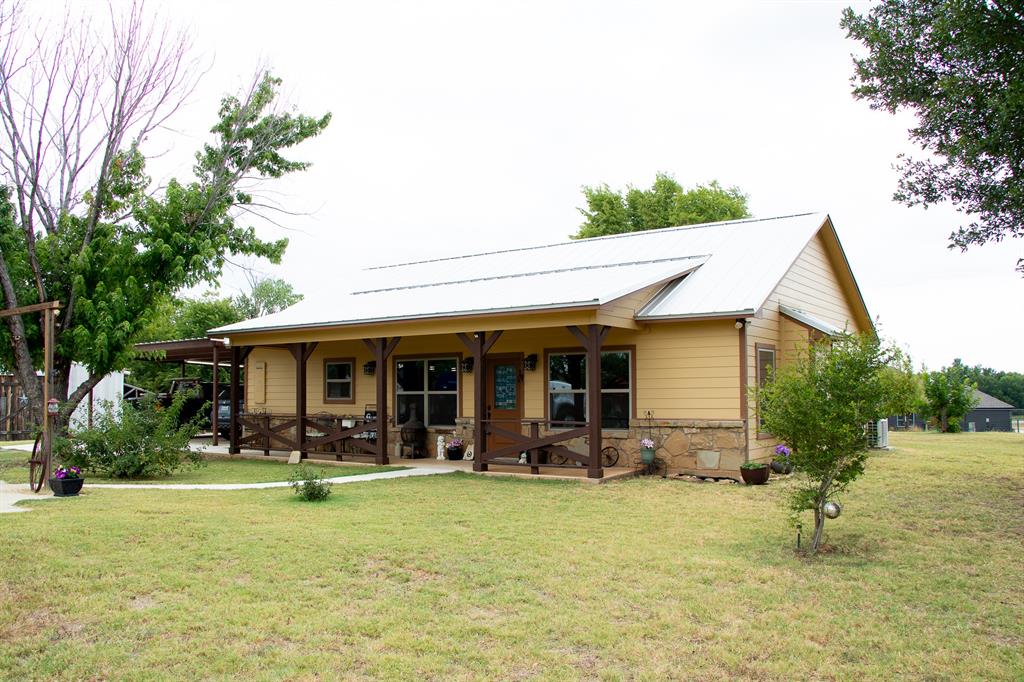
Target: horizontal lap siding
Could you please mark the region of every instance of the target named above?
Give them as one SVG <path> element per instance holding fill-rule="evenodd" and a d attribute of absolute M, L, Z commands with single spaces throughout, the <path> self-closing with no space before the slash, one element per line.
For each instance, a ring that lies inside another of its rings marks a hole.
<path fill-rule="evenodd" d="M 822 234 L 820 233 L 811 240 L 765 303 L 761 318 L 751 320 L 748 326 L 748 381 L 750 386 L 757 386 L 755 343 L 775 345 L 778 365 L 792 360 L 798 348 L 807 346 L 809 336 L 806 328 L 779 314 L 779 302 L 804 311 L 839 328 L 854 332 L 862 332 L 851 304 L 853 293 L 846 291 L 841 283 L 838 268 L 846 265 L 836 263 L 830 255 Z M 750 460 L 769 458 L 777 441 L 773 439 L 757 438 L 756 427 L 755 400 L 750 400 L 749 407 Z"/>
<path fill-rule="evenodd" d="M 650 409 L 658 419 L 735 419 L 739 413 L 739 368 L 737 332 L 731 321 L 655 323 L 640 331 L 611 328 L 605 346 L 636 346 L 634 400 L 640 418 Z M 361 414 L 366 405 L 376 403 L 375 378 L 362 375 L 362 365 L 373 358 L 362 341 L 321 342 L 307 363 L 307 413 Z M 524 418 L 544 418 L 546 401 L 544 355 L 546 349 L 578 348 L 579 344 L 566 328 L 558 328 L 506 331 L 492 349 L 491 354 L 514 353 L 538 355 L 538 369 L 523 375 Z M 295 363 L 289 351 L 256 347 L 247 362 L 266 362 L 266 399 L 264 403 L 246 402 L 249 406 L 274 412 L 293 413 L 295 408 Z M 324 404 L 323 399 L 323 360 L 334 357 L 355 359 L 354 375 L 356 400 L 354 404 Z M 454 335 L 403 338 L 395 351 L 395 356 L 422 355 L 469 354 Z M 473 417 L 473 375 L 460 373 L 461 416 Z M 393 358 L 389 368 L 389 413 L 394 411 Z"/>

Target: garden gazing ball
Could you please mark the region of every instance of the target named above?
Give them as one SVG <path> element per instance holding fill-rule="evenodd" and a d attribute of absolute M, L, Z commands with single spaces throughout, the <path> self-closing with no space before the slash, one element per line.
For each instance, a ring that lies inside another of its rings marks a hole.
<path fill-rule="evenodd" d="M 839 503 L 832 501 L 828 501 L 823 506 L 823 511 L 826 517 L 830 519 L 834 519 L 840 516 L 842 509 L 841 505 Z"/>

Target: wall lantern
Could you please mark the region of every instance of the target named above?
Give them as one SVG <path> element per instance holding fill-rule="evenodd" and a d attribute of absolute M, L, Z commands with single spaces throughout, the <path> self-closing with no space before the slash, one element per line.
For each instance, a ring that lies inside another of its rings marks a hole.
<path fill-rule="evenodd" d="M 537 354 L 530 354 L 524 358 L 523 365 L 525 370 L 530 371 L 535 371 L 537 368 L 538 357 Z"/>
<path fill-rule="evenodd" d="M 462 373 L 472 373 L 474 366 L 475 361 L 474 357 L 465 357 L 461 362 L 461 369 Z"/>
<path fill-rule="evenodd" d="M 363 374 L 369 376 L 375 375 L 376 369 L 376 361 L 369 361 L 363 365 Z"/>

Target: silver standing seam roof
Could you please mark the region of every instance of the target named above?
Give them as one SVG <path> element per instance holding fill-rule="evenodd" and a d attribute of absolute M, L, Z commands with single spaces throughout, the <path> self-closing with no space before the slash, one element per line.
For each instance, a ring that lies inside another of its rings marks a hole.
<path fill-rule="evenodd" d="M 347 287 L 327 280 L 313 295 L 281 312 L 209 330 L 211 335 L 336 326 L 469 315 L 600 306 L 653 285 L 667 283 L 636 315 L 637 320 L 679 319 L 756 314 L 814 234 L 829 220 L 826 213 L 807 213 L 766 219 L 748 219 L 660 229 L 500 251 L 367 268 Z"/>

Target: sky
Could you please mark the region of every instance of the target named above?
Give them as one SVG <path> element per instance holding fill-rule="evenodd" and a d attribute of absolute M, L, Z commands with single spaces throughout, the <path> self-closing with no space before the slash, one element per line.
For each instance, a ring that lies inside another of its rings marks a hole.
<path fill-rule="evenodd" d="M 367 265 L 562 241 L 579 227 L 584 185 L 648 186 L 661 170 L 688 186 L 714 180 L 748 193 L 751 213 L 759 218 L 816 210 L 830 213 L 869 309 L 884 336 L 908 349 L 916 364 L 938 369 L 955 358 L 1004 370 L 1024 371 L 1024 280 L 1014 269 L 1024 244 L 1016 239 L 963 252 L 947 249 L 949 232 L 966 221 L 950 207 L 908 208 L 893 202 L 898 154 L 916 152 L 906 136 L 914 117 L 875 111 L 851 96 L 851 54 L 859 49 L 838 26 L 844 2 L 768 2 L 354 2 L 149 0 L 147 9 L 186 29 L 205 71 L 192 97 L 150 145 L 158 154 L 148 169 L 157 179 L 187 176 L 196 150 L 207 140 L 220 96 L 243 88 L 262 66 L 284 79 L 283 99 L 306 114 L 334 114 L 326 133 L 294 150 L 292 156 L 312 162 L 310 170 L 264 186 L 260 192 L 289 211 L 256 225 L 261 237 L 291 239 L 281 265 L 251 264 L 261 273 L 284 278 L 307 295 L 352 279 Z M 224 274 L 223 294 L 246 288 L 244 272 L 234 267 Z M 107 4 L 88 0 L 73 6 L 104 14 Z"/>

